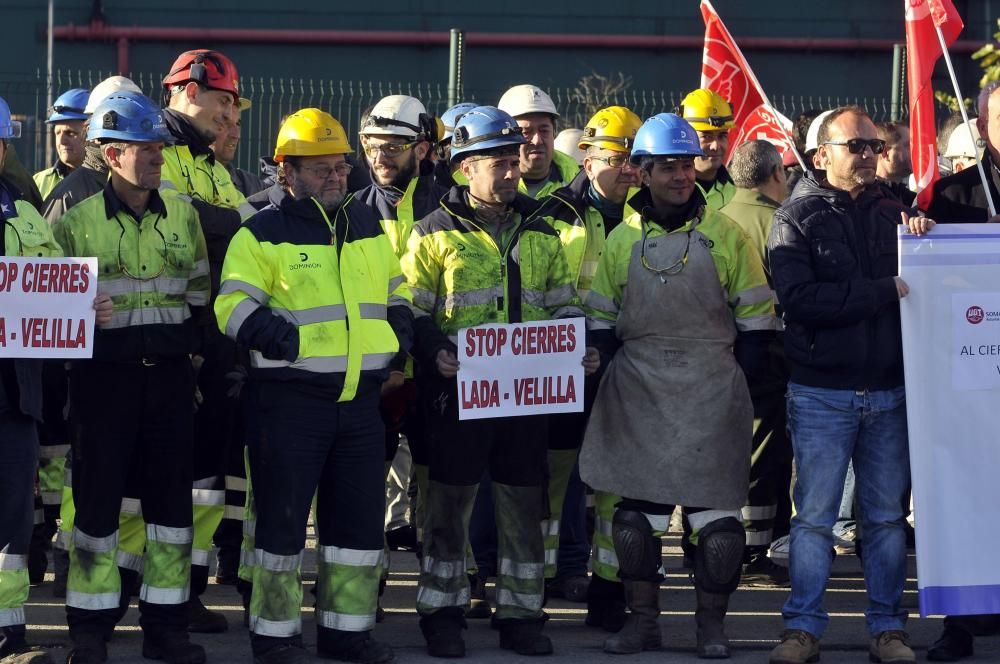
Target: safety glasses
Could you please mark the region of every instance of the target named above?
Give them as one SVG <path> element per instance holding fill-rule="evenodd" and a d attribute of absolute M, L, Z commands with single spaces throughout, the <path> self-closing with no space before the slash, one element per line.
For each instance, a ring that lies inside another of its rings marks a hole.
<path fill-rule="evenodd" d="M 853 154 L 863 154 L 865 147 L 870 148 L 875 155 L 881 154 L 885 150 L 886 142 L 880 139 L 869 139 L 853 138 L 845 141 L 828 141 L 823 144 L 828 145 L 837 145 L 846 146 L 849 152 Z"/>
<path fill-rule="evenodd" d="M 118 245 L 117 257 L 119 270 L 129 278 L 138 281 L 149 281 L 160 277 L 165 271 L 167 260 L 167 247 L 165 237 L 154 222 L 153 229 L 157 234 L 162 242 L 163 248 L 159 254 L 160 258 L 160 263 L 158 271 L 151 275 L 147 276 L 139 276 L 132 273 L 123 259 L 122 252 L 122 244 L 126 231 L 125 227 L 121 220 L 116 218 L 121 230 Z M 141 246 L 141 240 L 142 228 L 141 225 L 139 229 L 140 239 L 137 246 Z M 140 268 L 145 269 L 145 264 Z"/>
<path fill-rule="evenodd" d="M 380 151 L 388 157 L 394 157 L 400 155 L 414 147 L 418 142 L 413 142 L 401 144 L 399 143 L 383 143 L 376 145 L 366 143 L 363 148 L 367 156 L 372 159 L 376 158 Z"/>
<path fill-rule="evenodd" d="M 331 174 L 336 173 L 338 177 L 347 177 L 353 169 L 352 165 L 346 162 L 342 162 L 333 167 L 326 166 L 320 167 L 301 167 L 301 170 L 308 172 L 315 177 L 323 181 L 327 180 Z"/>
<path fill-rule="evenodd" d="M 599 157 L 595 156 L 590 158 L 592 159 L 606 163 L 610 168 L 621 169 L 631 164 L 629 155 L 624 153 L 606 157 Z"/>
<path fill-rule="evenodd" d="M 682 257 L 669 266 L 663 267 L 654 267 L 648 261 L 645 255 L 646 244 L 649 233 L 649 229 L 644 229 L 641 248 L 640 259 L 641 265 L 646 269 L 660 276 L 661 280 L 665 281 L 665 276 L 674 276 L 680 273 L 685 267 L 688 260 L 691 241 L 691 230 L 686 233 L 686 243 L 685 250 Z"/>

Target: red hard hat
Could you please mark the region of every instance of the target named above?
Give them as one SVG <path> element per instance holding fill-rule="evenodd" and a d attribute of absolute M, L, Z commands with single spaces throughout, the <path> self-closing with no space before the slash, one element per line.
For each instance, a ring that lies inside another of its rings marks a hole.
<path fill-rule="evenodd" d="M 163 80 L 163 84 L 166 89 L 192 81 L 197 82 L 209 88 L 230 92 L 238 101 L 239 97 L 239 78 L 236 66 L 231 60 L 220 52 L 207 49 L 199 49 L 182 53 L 174 62 L 168 74 Z"/>

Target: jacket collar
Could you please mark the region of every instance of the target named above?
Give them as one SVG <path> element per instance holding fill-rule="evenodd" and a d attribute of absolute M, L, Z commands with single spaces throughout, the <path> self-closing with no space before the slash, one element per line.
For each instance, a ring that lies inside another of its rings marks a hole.
<path fill-rule="evenodd" d="M 441 206 L 449 213 L 462 219 L 470 220 L 474 218 L 474 211 L 468 202 L 467 194 L 469 188 L 465 185 L 456 185 L 450 189 L 446 195 L 441 199 Z M 519 192 L 510 206 L 524 219 L 537 211 L 540 205 L 538 201 L 526 195 Z"/>
<path fill-rule="evenodd" d="M 123 211 L 137 221 L 141 221 L 142 216 L 136 216 L 135 212 L 124 203 L 113 189 L 110 177 L 103 191 L 103 195 L 106 215 L 108 219 L 113 219 L 118 213 Z M 162 217 L 167 217 L 167 212 L 166 207 L 157 190 L 150 191 L 150 197 L 147 210 Z"/>
<path fill-rule="evenodd" d="M 772 199 L 760 192 L 749 189 L 737 188 L 735 193 L 731 202 L 757 206 L 773 209 L 779 207 L 781 203 Z"/>
<path fill-rule="evenodd" d="M 169 108 L 163 112 L 165 122 L 177 145 L 187 146 L 193 156 L 207 155 L 210 163 L 215 163 L 214 154 L 202 135 L 195 128 L 189 117 Z"/>

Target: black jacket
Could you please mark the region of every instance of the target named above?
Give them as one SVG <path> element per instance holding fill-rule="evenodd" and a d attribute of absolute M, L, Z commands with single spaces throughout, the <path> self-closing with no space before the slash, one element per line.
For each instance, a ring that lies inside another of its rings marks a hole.
<path fill-rule="evenodd" d="M 985 222 L 989 216 L 987 199 L 977 167 L 973 166 L 939 180 L 934 184 L 932 202 L 927 211 L 927 216 L 939 223 L 954 223 Z M 1000 175 L 997 171 L 996 164 L 987 150 L 982 162 L 988 180 L 992 197 L 995 205 L 1000 206 Z"/>
<path fill-rule="evenodd" d="M 42 361 L 38 359 L 20 359 L 0 358 L 0 414 L 9 411 L 25 415 L 38 421 L 42 421 Z M 4 188 L 14 200 L 24 198 L 19 188 L 4 176 L 0 176 L 0 188 Z M 6 256 L 5 235 L 5 217 L 0 209 L 0 256 Z"/>
<path fill-rule="evenodd" d="M 894 278 L 897 274 L 897 228 L 904 205 L 879 184 L 869 186 L 854 200 L 845 192 L 823 186 L 806 173 L 787 202 L 776 211 L 768 246 L 772 283 L 781 305 L 786 326 L 784 344 L 793 382 L 811 386 L 840 389 L 888 389 L 903 385 L 902 347 L 898 298 Z"/>

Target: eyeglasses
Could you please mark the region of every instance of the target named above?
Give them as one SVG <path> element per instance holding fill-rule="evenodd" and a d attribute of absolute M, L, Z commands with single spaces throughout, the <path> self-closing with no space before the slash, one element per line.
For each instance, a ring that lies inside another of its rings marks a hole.
<path fill-rule="evenodd" d="M 336 173 L 338 177 L 347 177 L 353 169 L 352 165 L 346 162 L 342 162 L 333 167 L 326 166 L 320 167 L 308 167 L 304 166 L 300 169 L 308 172 L 317 178 L 324 181 L 328 179 L 332 173 Z"/>
<path fill-rule="evenodd" d="M 646 269 L 660 276 L 661 281 L 666 281 L 665 276 L 674 276 L 680 273 L 685 267 L 688 260 L 692 234 L 690 230 L 686 233 L 687 237 L 685 249 L 683 256 L 678 260 L 669 266 L 661 268 L 653 267 L 648 261 L 645 255 L 646 243 L 649 232 L 647 228 L 643 233 L 640 258 L 641 265 Z"/>
<path fill-rule="evenodd" d="M 153 225 L 153 229 L 158 234 L 163 245 L 163 248 L 159 255 L 161 260 L 159 269 L 156 273 L 149 276 L 138 276 L 131 273 L 122 257 L 122 242 L 125 236 L 126 230 L 124 225 L 120 219 L 116 216 L 116 220 L 120 226 L 121 232 L 118 243 L 118 252 L 117 254 L 119 270 L 131 279 L 139 281 L 149 281 L 160 277 L 165 271 L 167 260 L 167 246 L 165 237 L 161 231 L 157 228 L 158 218 Z M 140 225 L 139 229 L 140 241 L 137 246 L 141 246 L 141 240 L 142 228 Z"/>
<path fill-rule="evenodd" d="M 631 164 L 630 159 L 630 155 L 626 154 L 617 154 L 609 157 L 591 157 L 591 159 L 607 163 L 610 168 L 621 169 Z"/>
<path fill-rule="evenodd" d="M 398 143 L 382 143 L 377 145 L 365 144 L 363 149 L 367 156 L 372 159 L 376 158 L 380 151 L 388 157 L 395 157 L 413 148 L 419 142 L 415 141 L 402 144 Z"/>
<path fill-rule="evenodd" d="M 881 154 L 886 149 L 886 141 L 879 139 L 872 139 L 868 140 L 859 138 L 854 138 L 844 141 L 828 141 L 823 144 L 828 145 L 837 145 L 846 146 L 851 154 L 863 154 L 865 147 L 870 148 L 875 155 Z"/>

